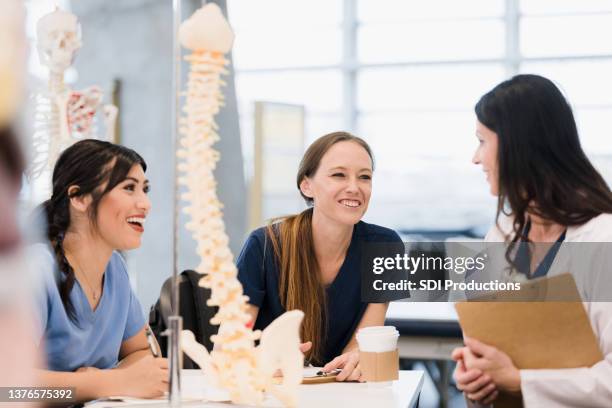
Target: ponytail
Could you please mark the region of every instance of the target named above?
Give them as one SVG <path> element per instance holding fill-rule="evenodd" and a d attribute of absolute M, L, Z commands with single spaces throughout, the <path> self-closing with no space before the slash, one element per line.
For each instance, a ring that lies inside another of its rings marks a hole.
<path fill-rule="evenodd" d="M 320 272 L 315 253 L 312 232 L 312 219 L 313 209 L 309 208 L 301 213 L 285 218 L 281 222 L 268 224 L 266 233 L 271 242 L 277 264 L 280 272 L 279 281 L 279 292 L 282 305 L 286 311 L 297 309 L 305 312 L 301 327 L 301 336 L 304 341 L 312 341 L 312 347 L 306 354 L 307 359 L 319 364 L 325 363 L 321 360 L 327 326 L 326 293 L 320 278 Z"/>

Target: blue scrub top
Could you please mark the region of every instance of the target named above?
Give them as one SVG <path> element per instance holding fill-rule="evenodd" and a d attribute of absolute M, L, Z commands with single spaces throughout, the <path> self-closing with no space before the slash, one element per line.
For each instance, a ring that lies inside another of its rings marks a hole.
<path fill-rule="evenodd" d="M 365 311 L 368 304 L 361 301 L 361 257 L 360 248 L 362 243 L 371 242 L 402 242 L 397 233 L 390 229 L 360 221 L 355 225 L 349 247 L 344 261 L 334 281 L 326 288 L 327 302 L 327 326 L 326 341 L 322 350 L 323 361 L 312 363 L 321 365 L 340 355 L 350 340 Z M 238 277 L 251 304 L 260 308 L 254 328 L 263 329 L 275 319 L 285 312 L 280 300 L 279 291 L 279 271 L 276 264 L 272 244 L 266 237 L 266 228 L 262 227 L 251 233 L 242 249 L 237 261 Z"/>
<path fill-rule="evenodd" d="M 37 301 L 41 333 L 41 346 L 44 347 L 48 368 L 55 371 L 73 371 L 81 367 L 95 367 L 101 369 L 113 368 L 117 365 L 121 343 L 138 333 L 144 327 L 145 319 L 141 306 L 131 288 L 125 262 L 117 252 L 113 253 L 104 273 L 103 291 L 96 310 L 92 310 L 83 289 L 76 279 L 70 297 L 76 313 L 76 325 L 68 316 L 62 303 L 56 281 L 64 276 L 58 269 L 55 259 L 50 247 L 44 244 L 36 244 L 31 247 L 31 255 L 43 282 Z"/>

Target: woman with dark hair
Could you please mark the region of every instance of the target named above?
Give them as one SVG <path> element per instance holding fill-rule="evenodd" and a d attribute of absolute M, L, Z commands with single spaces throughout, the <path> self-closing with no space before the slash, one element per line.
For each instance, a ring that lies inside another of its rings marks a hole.
<path fill-rule="evenodd" d="M 529 243 L 530 252 L 527 256 L 526 270 L 518 270 L 527 279 L 565 272 L 557 251 L 561 244 L 575 242 L 603 243 L 612 242 L 612 191 L 587 158 L 581 147 L 571 107 L 557 87 L 548 79 L 535 75 L 519 75 L 498 85 L 480 99 L 475 108 L 477 118 L 476 135 L 480 143 L 472 162 L 483 167 L 492 194 L 498 197 L 496 224 L 486 236 L 486 241 L 508 243 L 506 258 L 516 268 L 524 247 L 521 242 Z M 587 406 L 610 407 L 612 402 L 612 303 L 588 302 L 584 304 L 605 359 L 589 368 L 518 370 L 505 352 L 471 338 L 465 338 L 466 347 L 454 350 L 453 357 L 458 363 L 454 376 L 458 386 L 470 400 L 485 404 L 493 402 L 500 392 L 521 395 L 525 406 Z M 576 267 L 584 274 L 585 264 Z M 593 300 L 593 294 L 581 292 Z"/>
<path fill-rule="evenodd" d="M 47 237 L 50 244 L 37 244 L 32 249 L 35 264 L 45 273 L 45 293 L 39 303 L 43 341 L 49 370 L 41 373 L 44 386 L 75 387 L 77 400 L 87 400 L 114 395 L 129 395 L 139 397 L 161 396 L 167 388 L 167 360 L 153 358 L 149 349 L 145 333 L 145 321 L 140 304 L 131 289 L 124 259 L 115 251 L 133 249 L 140 246 L 144 223 L 151 206 L 148 196 L 149 184 L 145 177 L 146 163 L 134 150 L 97 140 L 84 140 L 76 143 L 62 153 L 55 166 L 52 179 L 52 197 L 41 206 L 47 220 Z"/>
<path fill-rule="evenodd" d="M 310 207 L 301 213 L 278 219 L 250 234 L 238 258 L 238 276 L 248 297 L 255 328 L 262 329 L 287 310 L 299 309 L 305 313 L 300 335 L 305 342 L 302 348 L 308 361 L 316 365 L 325 365 L 324 371 L 342 368 L 337 380 L 361 380 L 355 334 L 359 328 L 384 324 L 387 303 L 365 303 L 361 301 L 360 252 L 362 242 L 382 242 L 401 243 L 399 236 L 392 230 L 360 221 L 367 209 L 371 194 L 373 169 L 373 160 L 370 148 L 364 140 L 345 132 L 335 132 L 317 139 L 306 151 L 301 161 L 297 176 L 297 189 Z"/>

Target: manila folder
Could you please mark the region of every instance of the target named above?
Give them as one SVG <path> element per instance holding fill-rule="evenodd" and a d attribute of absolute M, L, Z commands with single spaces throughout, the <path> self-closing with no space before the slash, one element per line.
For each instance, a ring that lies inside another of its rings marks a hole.
<path fill-rule="evenodd" d="M 475 302 L 460 302 L 455 305 L 461 326 L 465 336 L 475 338 L 486 344 L 492 345 L 508 354 L 518 369 L 545 369 L 589 367 L 604 359 L 582 302 L 578 301 L 568 302 L 553 301 L 545 302 L 510 301 L 486 302 L 486 298 Z M 564 274 L 552 278 L 539 280 L 530 284 L 525 290 L 538 292 L 534 285 L 548 286 L 548 291 L 555 286 L 555 290 L 561 290 L 565 293 L 574 292 L 575 299 L 580 299 L 575 283 L 570 274 Z M 509 398 L 500 398 L 499 403 L 494 403 L 495 407 L 510 406 L 502 402 Z M 508 299 L 507 296 L 491 296 L 497 299 Z M 524 295 L 517 295 L 521 299 L 525 299 Z"/>

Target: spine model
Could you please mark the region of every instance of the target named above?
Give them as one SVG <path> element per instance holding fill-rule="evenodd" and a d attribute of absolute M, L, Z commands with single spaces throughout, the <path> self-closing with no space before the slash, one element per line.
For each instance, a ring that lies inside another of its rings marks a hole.
<path fill-rule="evenodd" d="M 212 147 L 219 139 L 214 118 L 223 104 L 221 75 L 228 73 L 225 69 L 228 62 L 223 55 L 231 50 L 234 36 L 219 7 L 211 3 L 203 7 L 181 25 L 179 36 L 182 45 L 193 52 L 185 58 L 190 67 L 185 95 L 184 116 L 180 121 L 180 147 L 177 153 L 179 161 L 179 182 L 186 189 L 181 198 L 188 203 L 183 211 L 191 218 L 186 226 L 197 243 L 197 252 L 200 262 L 196 270 L 205 275 L 199 284 L 212 290 L 208 305 L 220 307 L 211 323 L 220 325 L 218 334 L 211 338 L 216 348 L 211 352 L 210 376 L 216 386 L 227 390 L 232 401 L 237 403 L 260 404 L 263 399 L 263 382 L 257 371 L 257 356 L 254 343 L 261 333 L 252 331 L 247 306 L 248 297 L 243 294 L 242 286 L 239 282 L 222 216 L 222 204 L 217 197 L 216 184 L 213 172 L 221 155 Z"/>

